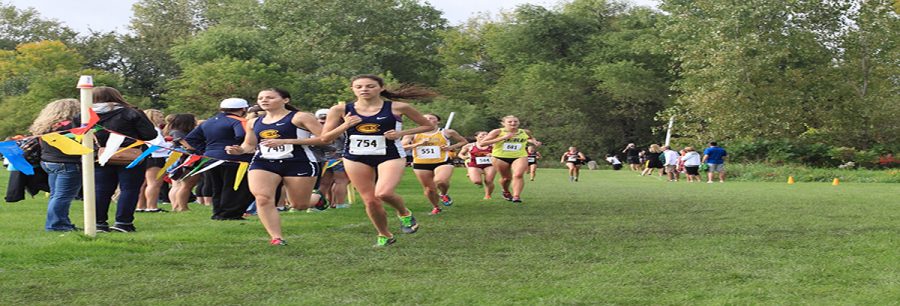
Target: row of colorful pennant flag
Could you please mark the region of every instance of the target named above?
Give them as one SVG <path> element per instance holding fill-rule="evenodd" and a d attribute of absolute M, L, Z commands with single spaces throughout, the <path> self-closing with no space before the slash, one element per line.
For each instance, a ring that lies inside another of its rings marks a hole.
<path fill-rule="evenodd" d="M 70 129 L 66 135 L 56 132 L 33 136 L 37 137 L 68 155 L 85 155 L 95 151 L 91 148 L 84 147 L 81 142 L 85 134 L 90 130 L 98 131 L 103 129 L 111 133 L 97 162 L 102 166 L 106 164 L 112 156 L 125 150 L 143 145 L 145 142 L 107 129 L 97 124 L 99 117 L 91 110 L 89 123 L 81 127 Z M 149 143 L 149 147 L 133 160 L 126 168 L 133 168 L 152 153 L 160 149 L 172 151 L 161 170 L 157 174 L 157 179 L 161 178 L 181 157 L 187 154 L 187 158 L 169 172 L 183 168 L 191 169 L 185 177 L 199 174 L 227 162 L 239 163 L 233 188 L 236 190 L 240 184 L 249 166 L 248 162 L 240 161 L 220 160 L 201 155 L 193 154 L 174 148 L 169 148 Z M 14 140 L 0 142 L 0 152 L 9 162 L 16 169 L 27 175 L 34 175 L 33 167 L 24 157 L 25 153 Z M 133 144 L 120 148 L 126 137 L 135 140 Z"/>

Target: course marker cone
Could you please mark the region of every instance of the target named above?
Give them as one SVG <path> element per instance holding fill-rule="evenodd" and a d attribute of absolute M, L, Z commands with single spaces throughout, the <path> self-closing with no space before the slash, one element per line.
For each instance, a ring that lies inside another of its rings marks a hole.
<path fill-rule="evenodd" d="M 795 182 L 794 178 L 791 176 L 790 175 L 787 181 L 787 184 L 794 184 Z"/>
<path fill-rule="evenodd" d="M 832 185 L 834 186 L 838 186 L 839 184 L 840 183 L 838 178 L 834 178 Z"/>

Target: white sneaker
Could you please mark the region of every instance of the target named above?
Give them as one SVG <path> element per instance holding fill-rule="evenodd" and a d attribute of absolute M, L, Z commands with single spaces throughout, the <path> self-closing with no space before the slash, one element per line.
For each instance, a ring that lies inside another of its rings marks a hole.
<path fill-rule="evenodd" d="M 339 209 L 350 208 L 351 205 L 349 204 L 337 204 L 336 203 L 335 208 Z"/>

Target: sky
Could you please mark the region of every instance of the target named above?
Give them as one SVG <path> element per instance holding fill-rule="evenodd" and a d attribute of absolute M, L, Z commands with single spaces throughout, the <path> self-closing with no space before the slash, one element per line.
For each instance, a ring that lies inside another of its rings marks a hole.
<path fill-rule="evenodd" d="M 89 29 L 100 32 L 112 31 L 127 32 L 130 19 L 132 15 L 131 7 L 138 0 L 0 0 L 5 3 L 14 5 L 21 10 L 33 6 L 45 19 L 56 19 L 80 33 L 87 33 Z M 431 5 L 444 12 L 444 16 L 452 25 L 456 25 L 479 13 L 488 13 L 495 15 L 502 11 L 510 11 L 518 5 L 528 3 L 551 8 L 557 4 L 559 0 L 427 0 Z M 625 0 L 638 5 L 654 7 L 658 4 L 658 0 Z"/>

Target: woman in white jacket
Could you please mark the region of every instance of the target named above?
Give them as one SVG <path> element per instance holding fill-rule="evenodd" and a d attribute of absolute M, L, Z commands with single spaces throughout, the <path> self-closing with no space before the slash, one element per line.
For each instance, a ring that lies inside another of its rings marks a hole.
<path fill-rule="evenodd" d="M 687 176 L 688 182 L 700 182 L 699 173 L 699 169 L 701 162 L 701 156 L 694 148 L 689 146 L 684 148 L 684 151 L 686 151 L 685 155 L 681 157 L 684 162 L 684 166 Z"/>

